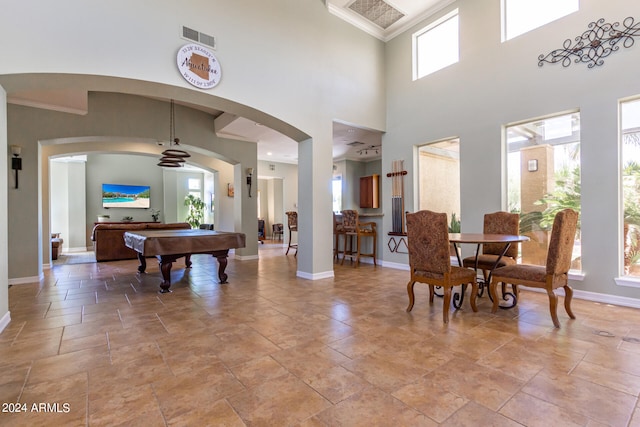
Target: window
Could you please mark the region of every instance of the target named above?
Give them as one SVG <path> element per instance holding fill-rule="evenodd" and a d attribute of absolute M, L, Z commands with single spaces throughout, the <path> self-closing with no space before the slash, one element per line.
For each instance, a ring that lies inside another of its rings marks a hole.
<path fill-rule="evenodd" d="M 579 10 L 579 0 L 502 0 L 502 42 L 506 41 L 560 18 Z"/>
<path fill-rule="evenodd" d="M 201 180 L 197 178 L 189 178 L 188 181 L 188 186 L 189 190 L 200 190 L 201 186 Z"/>
<path fill-rule="evenodd" d="M 621 181 L 622 192 L 624 224 L 622 240 L 623 244 L 623 275 L 640 279 L 640 99 L 621 103 L 621 137 L 622 183 Z"/>
<path fill-rule="evenodd" d="M 342 176 L 335 176 L 332 181 L 333 207 L 333 211 L 337 213 L 342 210 Z"/>
<path fill-rule="evenodd" d="M 458 62 L 459 58 L 458 10 L 456 9 L 430 25 L 413 34 L 413 80 L 416 80 L 450 65 Z"/>
<path fill-rule="evenodd" d="M 459 149 L 459 138 L 426 144 L 418 148 L 419 192 L 419 201 L 418 205 L 420 210 L 426 209 L 438 212 L 446 212 L 452 232 L 459 232 L 460 210 L 460 172 Z"/>
<path fill-rule="evenodd" d="M 520 233 L 528 236 L 531 240 L 521 244 L 522 263 L 545 265 L 550 233 L 555 214 L 562 209 L 570 208 L 580 212 L 581 203 L 580 180 L 580 115 L 576 112 L 514 125 L 506 127 L 507 155 L 507 198 L 509 211 L 520 213 Z M 581 270 L 580 255 L 580 232 L 578 228 L 572 258 L 572 270 Z"/>

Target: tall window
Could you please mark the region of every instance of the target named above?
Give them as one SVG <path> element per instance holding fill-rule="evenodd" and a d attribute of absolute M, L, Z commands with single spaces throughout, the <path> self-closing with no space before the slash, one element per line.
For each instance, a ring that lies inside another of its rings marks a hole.
<path fill-rule="evenodd" d="M 579 10 L 579 0 L 503 0 L 502 3 L 502 40 L 506 41 L 558 19 Z"/>
<path fill-rule="evenodd" d="M 459 58 L 459 51 L 458 10 L 456 9 L 430 25 L 413 34 L 413 80 L 416 80 L 450 65 L 458 62 Z"/>
<path fill-rule="evenodd" d="M 459 138 L 432 143 L 419 147 L 418 152 L 419 158 L 418 162 L 419 174 L 419 210 L 427 209 L 437 212 L 447 212 L 451 232 L 459 232 L 460 218 L 460 175 Z"/>
<path fill-rule="evenodd" d="M 340 212 L 342 209 L 342 176 L 335 176 L 332 181 L 333 208 L 334 213 Z"/>
<path fill-rule="evenodd" d="M 640 278 L 640 99 L 621 103 L 621 127 L 622 145 L 621 149 L 622 165 L 622 193 L 624 218 L 623 237 L 624 275 Z"/>
<path fill-rule="evenodd" d="M 531 241 L 521 243 L 522 261 L 529 264 L 545 265 L 549 238 L 555 214 L 562 209 L 570 208 L 580 212 L 581 203 L 580 178 L 580 117 L 579 112 L 531 121 L 506 127 L 507 155 L 507 173 L 508 211 L 520 213 L 520 233 L 529 236 Z M 581 270 L 580 253 L 580 233 L 578 229 L 572 257 L 572 270 Z"/>

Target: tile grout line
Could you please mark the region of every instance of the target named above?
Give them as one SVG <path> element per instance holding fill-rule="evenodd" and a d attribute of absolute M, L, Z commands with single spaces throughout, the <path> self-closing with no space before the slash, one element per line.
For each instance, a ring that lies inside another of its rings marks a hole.
<path fill-rule="evenodd" d="M 20 398 L 21 399 L 24 392 L 24 390 L 28 381 L 33 365 L 33 360 L 30 364 L 29 368 L 26 375 L 20 392 L 18 396 L 17 402 L 20 402 Z"/>

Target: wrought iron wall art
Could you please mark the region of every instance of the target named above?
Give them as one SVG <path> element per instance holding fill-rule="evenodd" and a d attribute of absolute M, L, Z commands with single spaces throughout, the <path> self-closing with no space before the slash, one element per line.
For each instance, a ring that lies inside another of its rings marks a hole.
<path fill-rule="evenodd" d="M 635 42 L 634 37 L 640 36 L 640 23 L 635 23 L 633 17 L 626 17 L 622 23 L 622 28 L 619 22 L 611 23 L 605 23 L 604 17 L 587 25 L 589 29 L 574 39 L 573 44 L 571 38 L 564 41 L 562 49 L 556 49 L 545 55 L 541 54 L 538 58 L 538 63 L 540 67 L 547 63 L 561 63 L 563 67 L 568 67 L 572 61 L 576 63 L 587 63 L 588 68 L 603 65 L 605 58 L 619 49 L 621 45 L 626 48 L 633 46 Z"/>

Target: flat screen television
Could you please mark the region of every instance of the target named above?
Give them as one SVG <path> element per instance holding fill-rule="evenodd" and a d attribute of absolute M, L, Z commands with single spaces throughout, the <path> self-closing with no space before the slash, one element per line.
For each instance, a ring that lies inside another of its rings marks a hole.
<path fill-rule="evenodd" d="M 102 202 L 103 208 L 141 208 L 145 209 L 150 208 L 150 186 L 111 184 L 102 184 Z"/>

